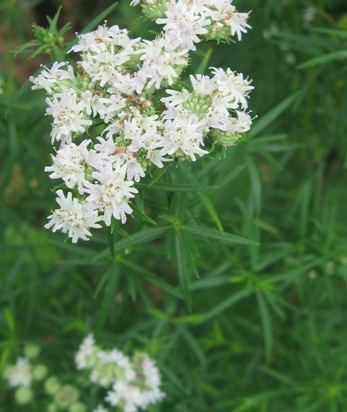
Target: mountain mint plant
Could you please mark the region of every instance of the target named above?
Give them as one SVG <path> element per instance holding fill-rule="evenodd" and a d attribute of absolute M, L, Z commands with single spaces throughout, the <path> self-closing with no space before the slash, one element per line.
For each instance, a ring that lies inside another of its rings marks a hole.
<path fill-rule="evenodd" d="M 87 240 L 91 235 L 91 229 L 100 229 L 105 225 L 110 228 L 115 221 L 125 222 L 133 211 L 132 200 L 138 193 L 136 185 L 143 178 L 151 175 L 155 168 L 163 168 L 168 162 L 193 161 L 212 152 L 216 145 L 224 147 L 232 145 L 250 128 L 252 120 L 247 108 L 248 94 L 253 88 L 249 79 L 229 69 L 211 68 L 211 75 L 196 74 L 190 76 L 189 83 L 184 81 L 184 71 L 189 63 L 189 53 L 195 50 L 198 43 L 211 40 L 228 41 L 235 37 L 240 41 L 242 34 L 250 27 L 247 23 L 248 13 L 238 13 L 231 0 L 134 0 L 131 5 L 141 5 L 143 14 L 162 27 L 162 32 L 153 40 L 129 37 L 128 31 L 117 26 L 107 27 L 106 22 L 94 31 L 79 35 L 77 44 L 69 50 L 70 55 L 77 56 L 77 63 L 55 62 L 51 68 L 44 67 L 39 75 L 30 78 L 34 89 L 44 89 L 47 94 L 47 113 L 52 119 L 51 141 L 55 148 L 51 165 L 45 168 L 51 179 L 61 179 L 63 183 L 56 192 L 58 208 L 52 212 L 45 227 L 68 234 L 74 244 L 80 239 Z"/>

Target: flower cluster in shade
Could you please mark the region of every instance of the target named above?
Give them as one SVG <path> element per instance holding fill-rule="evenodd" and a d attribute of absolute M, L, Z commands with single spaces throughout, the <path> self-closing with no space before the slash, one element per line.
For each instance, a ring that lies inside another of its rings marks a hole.
<path fill-rule="evenodd" d="M 31 344 L 27 344 L 24 348 L 24 352 L 22 356 L 18 357 L 14 364 L 8 364 L 4 369 L 3 376 L 7 381 L 8 385 L 15 390 L 15 399 L 20 404 L 25 404 L 31 401 L 34 395 L 33 390 L 33 386 L 34 386 L 45 378 L 48 372 L 48 368 L 37 359 L 41 349 L 37 345 Z"/>
<path fill-rule="evenodd" d="M 104 350 L 98 347 L 95 343 L 93 335 L 89 335 L 83 341 L 75 358 L 77 369 L 88 371 L 89 379 L 92 384 L 106 389 L 105 403 L 118 408 L 125 412 L 135 412 L 139 410 L 146 410 L 149 406 L 160 402 L 165 396 L 160 388 L 161 384 L 161 379 L 159 371 L 154 361 L 144 353 L 136 352 L 131 359 L 118 349 Z M 107 411 L 102 404 L 93 412 L 102 412 Z"/>
<path fill-rule="evenodd" d="M 166 162 L 185 160 L 194 161 L 210 152 L 214 145 L 230 146 L 249 130 L 252 120 L 248 110 L 248 94 L 253 88 L 249 79 L 229 69 L 211 68 L 211 76 L 198 74 L 190 76 L 189 81 L 183 83 L 183 73 L 189 62 L 189 54 L 199 42 L 210 40 L 230 40 L 233 36 L 240 40 L 242 34 L 250 27 L 247 23 L 248 13 L 238 13 L 230 0 L 145 0 L 131 2 L 132 6 L 140 3 L 144 14 L 163 28 L 154 40 L 131 39 L 127 30 L 114 26 L 101 25 L 94 31 L 79 35 L 77 44 L 69 51 L 79 55 L 77 63 L 55 62 L 51 68 L 44 67 L 38 75 L 30 78 L 34 89 L 44 89 L 47 94 L 47 113 L 52 119 L 51 139 L 54 149 L 52 164 L 45 169 L 52 179 L 62 179 L 62 188 L 56 191 L 58 207 L 52 212 L 45 227 L 68 234 L 74 244 L 80 239 L 87 240 L 91 235 L 91 229 L 100 229 L 103 225 L 110 226 L 114 220 L 124 223 L 133 211 L 132 199 L 138 192 L 135 184 L 157 168 L 163 168 Z"/>
<path fill-rule="evenodd" d="M 5 366 L 3 374 L 8 386 L 14 390 L 14 398 L 16 403 L 23 406 L 31 403 L 34 399 L 45 405 L 43 410 L 50 412 L 58 412 L 64 410 L 68 412 L 92 412 L 85 401 L 83 390 L 89 388 L 96 394 L 98 405 L 93 407 L 93 412 L 105 412 L 114 410 L 128 412 L 144 411 L 163 400 L 165 395 L 161 390 L 161 378 L 160 373 L 154 361 L 145 352 L 137 352 L 130 358 L 118 349 L 105 350 L 96 345 L 93 335 L 89 335 L 82 342 L 75 356 L 75 360 L 78 374 L 82 372 L 84 376 L 80 376 L 72 383 L 67 382 L 66 378 L 62 379 L 55 375 L 50 375 L 46 365 L 39 360 L 40 348 L 36 345 L 29 344 L 24 347 L 24 353 L 14 363 Z"/>

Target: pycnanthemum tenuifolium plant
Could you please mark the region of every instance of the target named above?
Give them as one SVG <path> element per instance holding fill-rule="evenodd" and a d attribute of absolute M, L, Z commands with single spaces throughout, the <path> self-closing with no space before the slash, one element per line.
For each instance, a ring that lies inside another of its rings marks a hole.
<path fill-rule="evenodd" d="M 228 146 L 234 144 L 242 134 L 249 130 L 252 121 L 247 109 L 248 94 L 253 89 L 248 78 L 229 69 L 211 68 L 212 77 L 199 74 L 190 76 L 190 85 L 182 88 L 182 75 L 189 62 L 189 52 L 196 49 L 195 44 L 203 40 L 229 40 L 235 34 L 240 41 L 242 32 L 248 31 L 247 13 L 238 13 L 229 0 L 194 1 L 143 1 L 142 6 L 144 14 L 163 26 L 163 31 L 152 41 L 139 38 L 131 39 L 127 30 L 114 26 L 100 26 L 94 31 L 79 36 L 78 43 L 69 51 L 79 54 L 80 58 L 76 66 L 65 62 L 55 62 L 50 69 L 44 68 L 38 76 L 29 78 L 34 84 L 33 89 L 43 89 L 48 93 L 46 114 L 53 118 L 51 135 L 52 143 L 60 145 L 52 159 L 52 165 L 45 168 L 52 179 L 63 179 L 66 190 L 57 190 L 58 208 L 52 212 L 45 227 L 68 234 L 74 244 L 79 239 L 87 240 L 91 235 L 90 230 L 112 225 L 113 219 L 125 223 L 128 215 L 134 212 L 130 202 L 138 192 L 134 185 L 152 172 L 154 168 L 163 168 L 166 162 L 194 160 L 211 152 L 215 145 Z M 133 5 L 141 2 L 133 1 Z"/>

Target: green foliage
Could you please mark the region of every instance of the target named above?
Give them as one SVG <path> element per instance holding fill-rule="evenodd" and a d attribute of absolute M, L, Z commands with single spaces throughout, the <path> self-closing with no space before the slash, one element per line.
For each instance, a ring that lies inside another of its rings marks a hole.
<path fill-rule="evenodd" d="M 347 148 L 346 37 L 346 2 L 292 2 L 243 0 L 238 7 L 245 11 L 252 9 L 251 30 L 240 44 L 223 44 L 207 54 L 204 44 L 193 58 L 194 67 L 203 73 L 208 66 L 230 66 L 254 79 L 255 92 L 250 101 L 253 114 L 258 117 L 246 140 L 220 154 L 221 159 L 204 158 L 193 164 L 173 165 L 137 186 L 140 193 L 132 220 L 124 227 L 114 226 L 111 231 L 93 235 L 92 241 L 72 244 L 59 234 L 53 234 L 43 228 L 54 200 L 43 167 L 49 163 L 49 121 L 44 115 L 44 98 L 16 80 L 11 41 L 3 62 L 3 92 L 0 96 L 0 122 L 1 258 L 0 367 L 2 371 L 20 355 L 24 344 L 37 342 L 42 348 L 40 357 L 53 375 L 66 384 L 80 384 L 77 371 L 71 369 L 74 354 L 82 338 L 93 331 L 99 341 L 111 346 L 115 343 L 126 351 L 144 350 L 156 359 L 163 375 L 165 399 L 154 411 L 189 412 L 193 411 L 234 412 L 337 412 L 346 409 L 347 385 L 347 331 L 345 324 L 347 274 L 345 169 Z M 66 46 L 61 39 L 69 25 L 59 28 L 59 12 L 49 20 L 49 29 L 34 27 L 35 39 L 17 49 L 17 53 L 43 54 L 55 58 L 65 54 Z M 152 23 L 137 20 L 139 11 L 122 2 L 116 9 L 113 1 L 91 24 L 96 25 L 107 16 L 111 23 L 127 26 L 133 35 L 144 35 L 153 28 Z M 0 409 L 40 411 L 39 397 L 26 406 L 17 406 L 14 395 L 4 380 L 0 394 Z M 81 398 L 91 412 L 97 405 L 96 394 L 81 390 Z M 307 24 L 303 18 L 307 6 L 315 7 L 315 18 Z M 13 9 L 0 6 L 9 17 Z M 81 21 L 91 19 L 81 11 Z"/>
<path fill-rule="evenodd" d="M 46 54 L 49 56 L 54 56 L 58 59 L 61 59 L 64 55 L 64 36 L 70 29 L 70 25 L 69 23 L 65 25 L 59 30 L 57 29 L 57 25 L 59 17 L 62 7 L 59 8 L 57 12 L 53 19 L 47 17 L 48 22 L 50 27 L 44 28 L 34 23 L 32 25 L 32 29 L 34 36 L 37 39 L 24 44 L 18 47 L 15 54 L 30 53 L 30 49 L 35 49 L 32 53 L 29 58 L 33 58 L 40 54 Z"/>

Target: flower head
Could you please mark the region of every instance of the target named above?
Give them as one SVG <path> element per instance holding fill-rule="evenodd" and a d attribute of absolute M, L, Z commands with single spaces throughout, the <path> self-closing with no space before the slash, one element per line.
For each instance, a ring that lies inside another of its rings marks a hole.
<path fill-rule="evenodd" d="M 77 198 L 73 198 L 71 192 L 68 192 L 66 198 L 62 190 L 58 190 L 56 200 L 60 207 L 59 209 L 54 210 L 52 214 L 47 218 L 50 220 L 45 226 L 45 228 L 52 228 L 52 231 L 60 230 L 71 238 L 73 243 L 76 243 L 78 239 L 87 240 L 91 234 L 89 230 L 91 228 L 101 228 L 100 224 L 96 223 L 101 220 L 96 210 L 92 208 L 90 204 L 85 202 L 80 202 Z"/>
<path fill-rule="evenodd" d="M 53 145 L 59 144 L 60 148 L 54 148 L 51 165 L 45 168 L 51 179 L 61 179 L 66 191 L 57 190 L 58 208 L 52 212 L 45 227 L 65 233 L 75 242 L 90 239 L 91 230 L 111 225 L 116 220 L 124 224 L 133 210 L 132 202 L 138 191 L 135 186 L 156 168 L 163 168 L 166 163 L 186 160 L 195 161 L 200 157 L 213 152 L 218 144 L 225 147 L 234 143 L 249 129 L 252 120 L 248 112 L 248 96 L 253 87 L 249 79 L 229 69 L 213 68 L 212 75 L 190 74 L 190 83 L 185 81 L 184 72 L 189 63 L 189 52 L 206 40 L 229 40 L 235 35 L 239 40 L 248 28 L 248 13 L 239 13 L 231 0 L 131 0 L 131 6 L 141 4 L 143 14 L 161 26 L 162 32 L 154 39 L 131 38 L 128 31 L 117 26 L 99 25 L 96 30 L 78 35 L 78 42 L 68 51 L 79 54 L 77 63 L 55 62 L 51 68 L 44 67 L 38 76 L 30 78 L 34 89 L 44 89 L 47 94 L 46 114 L 52 117 L 51 141 Z M 84 365 L 82 354 L 78 364 Z"/>
<path fill-rule="evenodd" d="M 9 385 L 13 387 L 30 387 L 32 379 L 31 366 L 28 358 L 24 357 L 19 357 L 16 362 L 11 368 L 8 378 Z"/>

